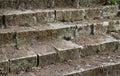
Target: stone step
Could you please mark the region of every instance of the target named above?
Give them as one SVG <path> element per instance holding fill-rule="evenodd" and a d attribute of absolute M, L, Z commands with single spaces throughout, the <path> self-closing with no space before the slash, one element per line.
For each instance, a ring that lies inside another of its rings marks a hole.
<path fill-rule="evenodd" d="M 0 0 L 0 9 L 7 9 L 5 8 L 10 9 L 10 8 L 13 9 L 30 9 L 41 8 L 45 9 L 46 8 L 66 8 L 70 7 L 79 8 L 81 5 L 82 3 L 82 6 L 85 6 L 85 3 L 89 4 L 91 6 L 93 6 L 94 3 L 94 7 L 95 5 L 99 6 L 96 4 L 100 2 L 99 1 L 93 0 L 84 0 L 86 1 L 78 0 L 31 0 L 33 1 L 29 0 L 30 1 L 22 0 Z M 90 4 L 91 2 L 92 4 Z"/>
<path fill-rule="evenodd" d="M 17 48 L 15 45 L 3 46 L 1 48 L 1 52 L 4 52 L 0 54 L 2 55 L 1 58 L 2 60 L 0 60 L 1 62 L 0 64 L 4 66 L 1 67 L 4 68 L 0 71 L 4 71 L 18 73 L 21 71 L 25 71 L 28 70 L 33 67 L 39 66 L 43 66 L 59 62 L 63 61 L 63 59 L 61 59 L 61 55 L 59 53 L 65 52 L 66 51 L 80 49 L 83 46 L 79 46 L 69 41 L 59 39 L 55 40 L 56 39 L 52 40 L 38 42 L 35 42 L 31 44 L 27 45 L 23 44 L 24 45 L 19 45 Z M 64 47 L 59 47 L 60 45 L 64 44 Z M 57 46 L 59 48 L 55 48 L 56 44 L 57 45 L 59 44 L 59 46 Z M 3 60 L 5 61 L 4 63 L 9 63 L 7 64 L 3 64 Z M 6 59 L 6 62 L 5 60 L 5 59 L 2 58 L 5 57 Z M 70 54 L 68 51 L 69 55 L 71 54 L 72 56 L 71 52 Z M 66 58 L 67 58 L 71 57 L 69 56 L 67 57 Z M 66 52 L 66 56 L 67 56 L 67 52 Z M 65 59 L 65 57 L 63 54 L 64 58 Z M 5 68 L 7 67 L 8 69 Z"/>
<path fill-rule="evenodd" d="M 36 41 L 40 41 L 49 39 L 54 38 L 70 39 L 74 39 L 73 38 L 85 35 L 90 35 L 92 31 L 95 35 L 104 34 L 108 33 L 106 32 L 115 31 L 119 31 L 120 29 L 120 19 L 116 17 L 112 19 L 108 19 L 92 20 L 81 21 L 71 22 L 67 22 L 53 23 L 49 23 L 41 25 L 35 26 L 28 26 L 30 25 L 22 26 L 10 26 L 5 29 L 0 29 L 0 36 L 1 42 L 0 40 L 0 45 L 11 44 L 16 44 L 16 40 L 17 42 L 17 44 L 28 43 Z"/>
<path fill-rule="evenodd" d="M 113 17 L 117 15 L 118 11 L 117 6 L 113 5 L 109 5 L 111 6 L 105 6 L 90 8 L 80 8 L 82 9 L 71 8 L 65 9 L 67 8 L 61 9 L 63 8 L 59 9 L 47 9 L 45 10 L 41 9 L 27 10 L 21 11 L 23 10 L 0 10 L 0 26 L 19 26 L 32 25 L 30 26 L 42 24 L 49 22 L 59 22 L 57 21 L 64 22 L 78 21 L 90 19 L 94 19 L 108 17 Z"/>
<path fill-rule="evenodd" d="M 97 76 L 95 75 L 102 76 L 119 76 L 120 74 L 120 69 L 119 71 L 120 65 L 120 52 L 116 53 L 101 54 L 92 56 L 91 56 L 84 58 L 77 59 L 75 60 L 71 60 L 65 61 L 61 63 L 59 63 L 48 65 L 44 67 L 33 68 L 32 71 L 28 72 L 23 72 L 20 74 L 9 74 L 9 76 L 14 76 L 12 75 L 17 76 L 81 76 L 79 75 L 84 76 Z"/>
<path fill-rule="evenodd" d="M 80 45 L 84 47 L 80 52 L 81 57 L 84 57 L 94 55 L 101 53 L 107 52 L 105 53 L 110 52 L 118 52 L 119 50 L 119 41 L 110 36 L 104 35 L 95 35 L 93 36 L 83 36 L 76 38 L 75 38 L 71 40 L 72 42 L 78 44 L 76 45 Z"/>
<path fill-rule="evenodd" d="M 74 60 L 85 57 L 92 56 L 99 54 L 104 54 L 111 52 L 113 53 L 118 52 L 119 54 L 119 41 L 115 39 L 111 38 L 113 37 L 105 36 L 101 35 L 96 38 L 96 36 L 91 36 L 86 39 L 86 41 L 84 41 L 85 39 L 83 38 L 74 39 L 70 41 L 68 41 L 60 39 L 46 40 L 47 41 L 36 42 L 29 44 L 25 44 L 16 46 L 16 45 L 3 46 L 1 47 L 3 54 L 3 56 L 1 56 L 1 59 L 4 57 L 6 57 L 6 61 L 5 62 L 3 62 L 7 64 L 0 63 L 3 64 L 3 72 L 6 65 L 7 65 L 8 70 L 6 71 L 9 72 L 18 73 L 22 71 L 26 71 L 34 67 L 38 66 L 43 67 L 47 65 L 53 64 L 66 61 L 69 60 Z M 80 41 L 81 40 L 83 40 L 84 42 L 84 44 Z M 88 44 L 89 39 L 91 43 Z M 77 40 L 79 39 L 79 41 Z"/>
<path fill-rule="evenodd" d="M 16 73 L 22 70 L 24 70 L 30 67 L 36 66 L 37 62 L 37 56 L 33 51 L 29 50 L 29 47 L 24 46 L 20 46 L 17 48 L 16 48 L 15 44 L 14 46 L 6 46 L 2 47 L 2 50 L 5 55 L 6 56 L 8 61 L 9 61 L 9 65 L 7 65 L 9 69 L 7 72 L 15 72 Z"/>

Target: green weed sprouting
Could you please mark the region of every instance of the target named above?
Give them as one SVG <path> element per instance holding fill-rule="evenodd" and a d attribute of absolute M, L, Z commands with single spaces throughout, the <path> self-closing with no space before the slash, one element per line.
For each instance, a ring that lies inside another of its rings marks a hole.
<path fill-rule="evenodd" d="M 119 0 L 110 0 L 112 4 L 116 4 L 118 1 Z"/>

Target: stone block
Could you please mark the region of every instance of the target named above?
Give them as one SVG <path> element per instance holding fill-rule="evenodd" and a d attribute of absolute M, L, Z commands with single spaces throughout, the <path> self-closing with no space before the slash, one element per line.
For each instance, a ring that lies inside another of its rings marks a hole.
<path fill-rule="evenodd" d="M 118 20 L 114 20 L 116 21 L 112 21 L 109 23 L 108 30 L 109 31 L 116 31 L 120 30 L 120 21 Z"/>
<path fill-rule="evenodd" d="M 10 32 L 6 33 L 0 33 L 0 45 L 9 44 L 13 43 L 13 40 L 12 33 L 8 33 Z"/>
<path fill-rule="evenodd" d="M 31 50 L 35 52 L 38 56 L 38 60 L 37 58 L 38 62 L 38 66 L 43 66 L 55 63 L 59 62 L 59 60 L 56 52 L 54 48 L 52 47 L 50 42 L 48 41 L 49 42 L 43 41 L 41 41 L 41 42 L 30 46 Z"/>
<path fill-rule="evenodd" d="M 84 20 L 84 12 L 85 14 L 84 10 L 80 9 L 65 9 L 61 10 L 56 10 L 56 20 L 59 21 L 79 21 Z"/>
<path fill-rule="evenodd" d="M 114 5 L 110 6 L 106 6 L 102 7 L 102 11 L 103 17 L 107 17 L 111 16 L 112 17 L 117 16 L 118 10 L 118 6 L 117 5 Z"/>
<path fill-rule="evenodd" d="M 36 67 L 37 65 L 37 55 L 35 56 L 36 55 L 29 57 L 25 57 L 17 59 L 10 59 L 10 63 L 9 61 L 10 65 L 10 72 L 17 73 L 21 72 L 22 71 L 31 70 L 32 67 Z"/>
<path fill-rule="evenodd" d="M 36 14 L 36 16 L 38 24 L 40 24 L 50 22 L 54 22 L 55 21 L 55 17 L 54 10 L 45 10 L 43 11 L 38 11 Z"/>
<path fill-rule="evenodd" d="M 85 57 L 89 56 L 96 55 L 99 50 L 99 45 L 97 45 L 93 44 L 95 45 L 91 45 L 83 46 L 85 47 L 81 50 L 80 51 L 80 55 L 81 57 Z"/>
<path fill-rule="evenodd" d="M 35 25 L 36 25 L 34 21 L 36 21 L 34 19 L 35 15 L 34 17 L 33 13 L 29 13 L 31 12 L 27 13 L 17 14 L 6 15 L 6 24 L 9 26 L 21 26 L 32 25 L 30 26 Z"/>
<path fill-rule="evenodd" d="M 113 42 L 115 41 L 111 42 L 108 42 L 101 44 L 99 49 L 101 53 L 102 52 L 114 52 L 118 50 L 119 46 L 118 42 Z"/>
<path fill-rule="evenodd" d="M 9 71 L 9 64 L 8 60 L 5 55 L 2 49 L 0 47 L 0 74 L 1 72 L 4 73 L 2 72 L 8 73 Z"/>
<path fill-rule="evenodd" d="M 75 59 L 79 58 L 80 56 L 79 50 L 83 48 L 83 47 L 71 42 L 72 41 L 61 40 L 57 40 L 54 42 L 53 43 L 54 48 L 57 50 L 57 53 L 60 59 L 60 61 L 68 60 Z"/>
<path fill-rule="evenodd" d="M 33 52 L 31 51 L 33 50 L 29 50 L 29 48 L 25 46 L 24 47 L 22 46 L 18 46 L 18 50 L 15 46 L 7 46 L 2 48 L 3 50 L 3 51 L 9 60 L 10 70 L 10 72 L 19 73 L 17 72 L 28 70 L 34 66 L 37 66 L 37 55 Z"/>
<path fill-rule="evenodd" d="M 39 56 L 39 66 L 43 66 L 53 64 L 59 62 L 60 62 L 60 60 L 57 54 L 58 53 L 50 53 L 52 54 L 40 55 Z"/>
<path fill-rule="evenodd" d="M 101 8 L 87 8 L 89 9 L 85 9 L 85 11 L 86 15 L 85 13 L 86 19 L 91 19 L 89 18 L 94 19 L 96 17 L 100 17 L 101 13 L 100 10 L 101 12 Z"/>

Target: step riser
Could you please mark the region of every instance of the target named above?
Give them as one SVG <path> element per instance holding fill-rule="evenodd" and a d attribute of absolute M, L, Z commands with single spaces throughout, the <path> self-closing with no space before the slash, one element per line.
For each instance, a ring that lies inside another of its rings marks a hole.
<path fill-rule="evenodd" d="M 91 45 L 85 46 L 87 47 L 82 50 L 80 50 L 80 53 L 81 57 L 82 57 L 90 56 L 102 53 L 103 53 L 107 52 L 105 53 L 114 52 L 112 53 L 119 51 L 120 47 L 118 46 L 120 45 L 119 42 L 109 42 L 111 43 L 106 43 L 98 45 Z"/>
<path fill-rule="evenodd" d="M 3 72 L 8 73 L 9 71 L 9 62 L 7 61 L 3 61 L 5 62 L 0 62 L 0 68 L 1 72 Z"/>
<path fill-rule="evenodd" d="M 5 8 L 20 9 L 26 9 L 41 8 L 58 8 L 73 7 L 77 8 L 81 5 L 79 4 L 83 2 L 84 4 L 84 2 L 89 3 L 98 3 L 98 1 L 94 0 L 84 0 L 86 1 L 78 0 L 31 0 L 27 1 L 23 0 L 12 0 L 14 1 L 10 0 L 5 1 L 7 0 L 3 1 L 5 0 L 1 0 L 0 3 L 0 5 L 1 3 L 0 8 L 6 9 Z"/>
<path fill-rule="evenodd" d="M 36 67 L 37 65 L 37 54 L 35 58 L 35 56 L 33 57 L 26 57 L 22 59 L 20 59 L 10 60 L 9 64 L 10 72 L 17 73 L 21 72 L 19 71 L 24 71 L 29 70 L 33 67 Z"/>
<path fill-rule="evenodd" d="M 30 12 L 28 11 L 27 13 L 27 10 L 25 14 L 25 12 L 17 14 L 16 13 L 12 14 L 5 14 L 5 19 L 4 23 L 8 26 L 12 26 L 31 25 L 31 26 L 36 25 L 42 24 L 48 22 L 53 22 L 66 20 L 64 21 L 76 21 L 80 20 L 79 21 L 88 19 L 92 18 L 93 19 L 97 17 L 98 18 L 103 17 L 116 16 L 117 14 L 117 6 L 107 6 L 103 7 L 90 9 L 73 9 L 57 10 L 51 10 L 40 12 L 42 11 L 30 11 Z M 1 14 L 0 21 L 0 26 L 4 25 L 3 24 L 3 17 Z M 101 12 L 102 10 L 102 14 Z"/>
<path fill-rule="evenodd" d="M 76 72 L 76 71 L 72 74 L 64 75 L 67 76 L 97 76 L 95 75 L 100 76 L 119 76 L 120 70 L 119 71 L 120 67 L 120 64 L 116 64 L 116 66 L 114 63 L 114 65 L 102 67 L 99 67 L 88 70 L 81 72 Z"/>
<path fill-rule="evenodd" d="M 106 17 L 112 16 L 116 16 L 118 11 L 116 10 L 118 9 L 117 6 L 108 6 L 99 8 L 94 8 L 90 9 L 92 8 L 88 9 L 90 8 L 86 9 L 81 9 L 71 10 L 73 9 L 69 10 L 61 10 L 63 11 L 59 10 L 56 10 L 56 20 L 58 21 L 62 21 L 64 17 L 65 22 L 66 21 L 79 21 L 89 19 L 101 18 Z"/>

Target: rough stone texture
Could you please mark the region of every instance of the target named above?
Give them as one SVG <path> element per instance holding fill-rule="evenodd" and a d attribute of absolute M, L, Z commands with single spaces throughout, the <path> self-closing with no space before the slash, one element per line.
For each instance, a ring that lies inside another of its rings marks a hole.
<path fill-rule="evenodd" d="M 85 13 L 87 13 L 85 15 L 88 20 L 89 18 L 94 19 L 96 17 L 100 17 L 101 15 L 101 8 L 97 8 L 91 9 L 93 8 L 87 8 L 89 9 L 85 9 Z"/>
<path fill-rule="evenodd" d="M 100 52 L 114 52 L 118 50 L 119 50 L 119 42 L 110 42 L 102 44 L 101 44 L 99 48 Z"/>
<path fill-rule="evenodd" d="M 13 40 L 12 33 L 8 33 L 10 32 L 6 33 L 0 33 L 0 45 L 9 44 L 13 43 Z"/>
<path fill-rule="evenodd" d="M 18 14 L 10 15 L 6 15 L 6 24 L 9 26 L 20 26 L 33 25 L 37 25 L 35 24 L 34 23 L 34 17 L 32 13 L 29 14 L 29 13 L 25 14 Z"/>
<path fill-rule="evenodd" d="M 9 69 L 9 64 L 7 59 L 2 49 L 0 47 L 0 72 L 4 72 L 8 73 Z"/>
<path fill-rule="evenodd" d="M 95 8 L 90 8 L 74 9 L 64 9 L 48 10 L 30 10 L 18 11 L 12 10 L 14 11 L 5 11 L 1 13 L 1 17 L 3 15 L 5 15 L 6 19 L 6 25 L 9 26 L 25 26 L 30 25 L 32 26 L 42 24 L 49 22 L 53 22 L 58 21 L 58 22 L 60 21 L 64 22 L 71 21 L 71 22 L 76 21 L 81 21 L 89 19 L 92 19 L 90 18 L 95 19 L 96 17 L 98 18 L 112 16 L 116 16 L 117 14 L 117 6 L 106 6 L 102 7 L 103 6 Z"/>
<path fill-rule="evenodd" d="M 10 60 L 9 64 L 10 62 L 10 72 L 14 73 L 18 73 L 22 71 L 31 70 L 29 69 L 35 66 L 37 66 L 37 57 L 36 59 L 37 55 L 36 57 L 34 55 L 33 57 L 29 57 L 19 58 L 21 59 Z"/>
<path fill-rule="evenodd" d="M 102 13 L 104 17 L 109 16 L 113 17 L 117 15 L 118 11 L 118 6 L 116 5 L 114 6 L 106 6 L 102 8 L 102 12 L 104 13 Z"/>
<path fill-rule="evenodd" d="M 99 45 L 90 45 L 83 48 L 85 49 L 81 50 L 80 51 L 80 56 L 83 57 L 89 56 L 97 54 L 98 48 L 99 50 Z"/>
<path fill-rule="evenodd" d="M 50 42 L 50 40 L 46 41 L 40 42 L 36 44 L 29 46 L 31 47 L 31 51 L 32 50 L 39 56 L 38 63 L 39 66 L 43 66 L 55 63 L 59 61 L 59 59 L 57 55 L 56 51 L 52 46 Z"/>
<path fill-rule="evenodd" d="M 68 60 L 75 59 L 80 57 L 79 53 L 79 49 L 80 49 L 84 48 L 82 46 L 78 46 L 78 45 L 73 43 L 70 41 L 63 40 L 59 39 L 61 40 L 55 40 L 53 43 L 54 48 L 57 50 L 57 53 L 60 59 L 60 61 Z"/>
<path fill-rule="evenodd" d="M 120 24 L 120 20 L 116 21 L 112 21 L 110 22 L 108 27 L 108 31 L 116 31 L 120 30 L 120 26 L 119 22 Z"/>
<path fill-rule="evenodd" d="M 1 3 L 0 8 L 5 8 L 20 9 L 26 9 L 41 8 L 53 8 L 68 7 L 76 7 L 77 5 L 77 1 L 75 0 L 61 0 L 63 1 L 59 0 L 28 0 L 30 1 L 24 0 L 4 0 L 6 1 L 2 0 L 0 1 L 0 5 Z"/>
<path fill-rule="evenodd" d="M 93 69 L 91 69 L 87 71 L 81 72 L 83 73 L 79 73 L 68 75 L 64 75 L 67 76 L 97 76 L 95 75 L 100 76 L 119 76 L 119 71 L 120 65 L 119 64 L 115 64 L 117 65 L 106 66 Z"/>
<path fill-rule="evenodd" d="M 30 49 L 26 47 L 25 49 L 25 46 L 23 47 L 24 46 L 20 47 L 19 45 L 19 50 L 18 50 L 13 46 L 6 46 L 2 48 L 4 53 L 5 53 L 6 57 L 10 60 L 10 70 L 11 72 L 15 72 L 16 73 L 30 68 L 37 65 L 36 62 L 37 58 L 36 60 L 37 55 L 33 52 L 31 51 L 33 50 L 28 50 Z"/>
<path fill-rule="evenodd" d="M 6 25 L 9 26 L 33 26 L 41 24 L 48 22 L 54 22 L 55 17 L 54 12 L 54 10 L 28 10 L 24 11 L 16 11 L 10 12 L 9 10 L 7 14 L 7 12 L 5 13 L 4 13 L 6 17 Z"/>
<path fill-rule="evenodd" d="M 54 22 L 55 21 L 55 17 L 54 10 L 48 10 L 44 11 L 36 13 L 36 16 L 38 24 L 50 22 Z"/>
<path fill-rule="evenodd" d="M 85 13 L 83 9 L 65 9 L 61 10 L 56 10 L 56 20 L 58 21 L 62 21 L 64 19 L 66 21 L 77 21 L 84 20 L 84 13 Z"/>
<path fill-rule="evenodd" d="M 116 41 L 116 40 L 111 37 L 103 36 L 104 35 L 99 36 L 101 35 L 97 36 L 84 36 L 77 38 L 73 39 L 72 41 L 79 45 L 83 45 L 84 49 L 83 47 L 83 50 L 80 50 L 80 55 L 83 57 L 89 56 L 104 52 L 104 53 L 107 52 L 114 52 L 118 50 L 119 48 L 119 42 Z"/>

